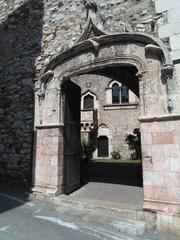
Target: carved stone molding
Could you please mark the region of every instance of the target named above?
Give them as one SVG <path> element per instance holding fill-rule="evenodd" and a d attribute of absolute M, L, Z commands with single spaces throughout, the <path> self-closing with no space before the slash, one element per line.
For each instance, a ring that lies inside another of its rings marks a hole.
<path fill-rule="evenodd" d="M 145 51 L 148 52 L 155 52 L 159 54 L 162 54 L 163 53 L 161 48 L 158 46 L 153 44 L 149 44 L 145 46 Z"/>
<path fill-rule="evenodd" d="M 126 55 L 117 56 L 112 56 L 108 55 L 108 57 L 98 58 L 97 58 L 95 62 L 90 61 L 90 62 L 83 63 L 83 62 L 80 64 L 74 64 L 78 61 L 73 61 L 73 64 L 73 65 L 72 65 L 67 62 L 67 65 L 63 67 L 61 72 L 59 72 L 58 79 L 61 80 L 61 84 L 63 84 L 65 80 L 69 79 L 71 77 L 77 76 L 77 75 L 86 73 L 90 73 L 91 71 L 95 71 L 99 69 L 104 67 L 104 68 L 113 66 L 118 64 L 121 65 L 131 65 L 136 67 L 138 71 L 139 76 L 137 76 L 142 78 L 144 73 L 146 72 L 146 67 L 142 59 L 139 57 L 135 55 L 126 54 Z"/>
<path fill-rule="evenodd" d="M 92 39 L 90 39 L 86 40 L 88 41 L 92 44 L 93 48 L 94 55 L 97 57 L 100 49 L 100 43 L 99 43 Z"/>
<path fill-rule="evenodd" d="M 172 114 L 168 115 L 164 115 L 150 116 L 143 116 L 139 117 L 139 121 L 142 122 L 154 122 L 169 121 L 179 121 L 180 119 L 180 114 Z"/>
<path fill-rule="evenodd" d="M 173 77 L 174 66 L 172 65 L 163 65 L 163 67 L 161 69 L 162 78 L 164 81 L 166 83 L 168 79 L 172 79 Z"/>
<path fill-rule="evenodd" d="M 173 82 L 173 75 L 174 69 L 173 65 L 164 65 L 161 69 L 161 79 L 164 84 L 166 84 L 167 98 L 168 110 L 171 114 L 173 112 L 174 108 L 174 101 L 172 96 L 173 92 L 172 86 Z"/>
<path fill-rule="evenodd" d="M 44 99 L 46 90 L 46 86 L 47 82 L 51 81 L 53 79 L 54 75 L 53 71 L 50 70 L 48 71 L 41 77 L 40 81 L 37 82 L 37 87 L 36 85 L 35 89 L 37 92 L 38 97 L 42 99 Z"/>

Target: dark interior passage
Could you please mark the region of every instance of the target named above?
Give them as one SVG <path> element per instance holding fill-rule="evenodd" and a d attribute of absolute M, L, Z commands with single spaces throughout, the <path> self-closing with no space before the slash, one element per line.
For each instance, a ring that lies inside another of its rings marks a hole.
<path fill-rule="evenodd" d="M 110 161 L 112 162 L 108 162 L 105 160 L 103 161 L 91 161 L 88 163 L 82 162 L 81 167 L 81 184 L 83 185 L 87 183 L 88 182 L 97 182 L 110 183 L 126 185 L 133 186 L 137 186 L 142 187 L 142 164 L 140 163 L 124 163 L 116 162 Z"/>
<path fill-rule="evenodd" d="M 124 128 L 124 135 L 128 134 L 129 128 L 125 129 L 128 124 L 128 116 L 122 121 L 117 120 L 122 118 L 122 111 L 118 111 L 123 107 L 127 113 L 128 111 L 128 107 L 133 105 L 129 100 L 129 88 L 136 95 L 136 99 L 139 95 L 139 83 L 136 75 L 137 69 L 131 66 L 121 66 L 117 67 L 111 67 L 99 70 L 95 73 L 90 72 L 91 80 L 97 84 L 95 87 L 89 80 L 83 86 L 83 81 L 78 82 L 77 80 L 66 81 L 63 86 L 64 96 L 64 125 L 64 192 L 68 194 L 76 190 L 81 186 L 85 185 L 89 182 L 93 182 L 117 184 L 142 187 L 142 164 L 140 158 L 130 159 L 114 158 L 112 154 L 113 148 L 113 143 L 112 138 L 115 138 L 117 144 L 121 132 L 121 128 Z M 126 97 L 125 101 L 112 102 L 108 112 L 104 111 L 105 98 L 107 90 L 112 91 L 111 101 L 113 98 L 113 85 L 109 88 L 109 84 L 113 81 L 120 83 L 117 87 L 118 98 Z M 106 78 L 106 80 L 100 80 L 103 84 L 103 81 L 107 81 L 105 85 L 97 87 L 99 78 L 95 76 L 102 78 Z M 82 137 L 82 130 L 85 134 L 85 138 L 86 146 Z M 130 117 L 134 122 L 134 115 L 131 113 Z M 126 144 L 125 139 L 120 143 L 124 145 Z M 104 89 L 100 96 L 98 95 L 101 91 L 100 88 Z M 110 121 L 102 123 L 103 119 Z M 103 117 L 99 117 L 103 110 Z M 85 121 L 82 120 L 82 116 L 85 116 Z M 106 133 L 111 131 L 110 135 L 106 135 Z M 97 157 L 93 157 L 96 151 Z M 119 109 L 113 107 L 118 105 Z M 86 81 L 86 76 L 85 75 L 84 82 Z M 80 142 L 80 134 L 81 136 L 81 145 Z M 114 132 L 111 130 L 114 127 Z M 115 123 L 117 126 L 113 127 Z M 113 121 L 110 120 L 114 117 Z M 119 124 L 121 121 L 122 125 Z M 132 133 L 134 128 L 132 128 Z M 136 107 L 137 103 L 134 106 Z"/>

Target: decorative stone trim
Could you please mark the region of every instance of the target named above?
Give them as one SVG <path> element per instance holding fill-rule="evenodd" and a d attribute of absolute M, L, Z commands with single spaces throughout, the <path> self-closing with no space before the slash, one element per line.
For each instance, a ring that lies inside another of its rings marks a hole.
<path fill-rule="evenodd" d="M 53 71 L 50 70 L 48 71 L 42 76 L 40 80 L 40 84 L 39 84 L 40 86 L 38 90 L 37 88 L 37 94 L 39 98 L 40 99 L 44 99 L 46 90 L 46 86 L 47 82 L 51 81 L 53 79 L 54 75 Z"/>
<path fill-rule="evenodd" d="M 161 67 L 161 72 L 163 80 L 164 80 L 166 83 L 168 79 L 172 79 L 173 75 L 173 71 L 174 69 L 173 65 L 163 65 L 162 69 Z"/>
<path fill-rule="evenodd" d="M 176 202 L 164 201 L 160 200 L 162 201 L 158 200 L 156 200 L 144 198 L 144 201 L 151 202 L 159 203 L 166 204 L 176 205 L 180 205 L 180 202 Z"/>
<path fill-rule="evenodd" d="M 94 71 L 100 68 L 105 67 L 110 67 L 119 64 L 126 65 L 126 64 L 134 66 L 137 68 L 140 75 L 146 71 L 146 67 L 143 60 L 139 57 L 135 55 L 126 54 L 122 55 L 121 52 L 119 57 L 116 52 L 116 56 L 111 57 L 111 56 L 100 58 L 99 59 L 97 58 L 95 62 L 88 62 L 84 64 L 83 63 L 75 65 L 76 66 L 69 66 L 67 63 L 67 67 L 64 68 L 63 71 L 58 72 L 58 75 L 55 77 L 58 77 L 59 81 L 61 81 L 61 85 L 68 79 L 79 74 L 90 73 L 88 72 Z"/>
<path fill-rule="evenodd" d="M 166 84 L 167 97 L 168 99 L 167 98 L 168 110 L 171 114 L 172 113 L 174 109 L 174 102 L 172 96 L 173 92 L 172 85 L 173 78 L 174 66 L 172 65 L 166 64 L 168 65 L 163 65 L 163 67 L 161 69 L 161 78 L 164 84 Z"/>
<path fill-rule="evenodd" d="M 138 33 L 136 32 L 132 33 L 126 32 L 122 32 L 124 33 L 113 33 L 96 37 L 92 38 L 92 40 L 96 42 L 98 44 L 102 45 L 106 44 L 107 45 L 111 45 L 114 43 L 121 43 L 138 42 L 142 43 L 146 45 L 151 43 L 158 47 L 162 48 L 162 52 L 163 64 L 166 65 L 171 65 L 172 63 L 169 53 L 168 49 L 165 46 L 160 40 L 152 37 L 151 35 L 143 33 Z M 76 44 L 76 45 L 71 48 L 59 54 L 56 58 L 52 60 L 46 68 L 45 71 L 51 70 L 55 69 L 58 65 L 60 65 L 71 58 L 75 57 L 80 53 L 87 51 L 88 51 L 93 48 L 94 49 L 92 42 L 91 43 L 88 39 Z"/>
<path fill-rule="evenodd" d="M 153 44 L 149 44 L 145 46 L 145 51 L 148 52 L 155 52 L 160 55 L 164 54 L 163 53 L 162 49 L 158 46 Z"/>
<path fill-rule="evenodd" d="M 162 121 L 171 121 L 180 120 L 180 114 L 174 114 L 170 115 L 166 115 L 152 116 L 143 116 L 139 117 L 139 121 L 142 122 L 152 122 L 159 121 L 157 122 Z"/>
<path fill-rule="evenodd" d="M 64 124 L 62 123 L 56 123 L 54 124 L 40 125 L 36 125 L 35 128 L 38 129 L 42 129 L 55 128 L 63 128 L 64 126 Z"/>
<path fill-rule="evenodd" d="M 127 103 L 129 104 L 111 104 L 102 106 L 104 107 L 104 110 L 112 110 L 127 109 L 136 109 L 139 104 L 137 103 L 132 103 L 134 104 Z"/>

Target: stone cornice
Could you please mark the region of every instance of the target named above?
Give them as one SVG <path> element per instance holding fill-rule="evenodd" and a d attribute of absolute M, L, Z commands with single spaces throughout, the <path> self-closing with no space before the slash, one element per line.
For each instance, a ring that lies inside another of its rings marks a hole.
<path fill-rule="evenodd" d="M 180 114 L 170 114 L 168 115 L 151 116 L 143 116 L 139 117 L 139 121 L 142 122 L 153 122 L 168 121 L 173 121 L 180 120 Z"/>

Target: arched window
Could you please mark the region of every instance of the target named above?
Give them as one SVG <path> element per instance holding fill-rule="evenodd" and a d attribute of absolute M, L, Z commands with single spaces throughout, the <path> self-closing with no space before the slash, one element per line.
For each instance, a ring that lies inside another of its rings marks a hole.
<path fill-rule="evenodd" d="M 116 83 L 115 82 L 112 86 L 112 103 L 120 103 L 120 89 L 118 84 Z"/>
<path fill-rule="evenodd" d="M 129 101 L 129 92 L 128 88 L 124 85 L 122 85 L 121 90 L 121 103 L 128 103 Z"/>
<path fill-rule="evenodd" d="M 84 99 L 84 109 L 94 109 L 94 97 L 89 94 L 85 96 Z"/>
<path fill-rule="evenodd" d="M 108 88 L 106 90 L 106 98 L 107 104 L 120 104 L 129 103 L 129 91 L 128 87 L 127 87 L 121 83 L 115 80 L 110 82 Z"/>

